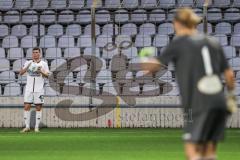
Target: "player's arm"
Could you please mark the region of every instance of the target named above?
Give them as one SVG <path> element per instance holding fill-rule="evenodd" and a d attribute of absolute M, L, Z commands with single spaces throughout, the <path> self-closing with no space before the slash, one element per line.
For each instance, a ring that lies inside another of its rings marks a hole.
<path fill-rule="evenodd" d="M 224 72 L 224 76 L 226 83 L 227 88 L 230 92 L 231 91 L 235 89 L 235 80 L 234 71 L 230 68 L 226 69 Z"/>
<path fill-rule="evenodd" d="M 31 64 L 32 63 L 27 64 L 27 61 L 22 69 L 21 67 L 21 69 L 19 73 L 21 75 L 25 74 L 30 66 Z"/>
<path fill-rule="evenodd" d="M 48 78 L 49 74 L 49 69 L 47 64 L 44 64 L 43 67 L 39 67 L 38 70 L 39 73 L 41 73 L 43 77 Z"/>

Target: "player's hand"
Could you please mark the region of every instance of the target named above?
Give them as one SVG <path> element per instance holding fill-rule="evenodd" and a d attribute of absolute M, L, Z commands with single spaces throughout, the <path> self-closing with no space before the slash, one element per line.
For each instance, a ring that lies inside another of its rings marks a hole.
<path fill-rule="evenodd" d="M 31 62 L 27 65 L 26 70 L 31 66 L 32 62 Z"/>
<path fill-rule="evenodd" d="M 238 111 L 236 110 L 238 109 L 236 96 L 234 94 L 233 89 L 232 91 L 228 91 L 227 100 L 227 109 L 230 114 L 232 114 Z"/>
<path fill-rule="evenodd" d="M 159 71 L 159 70 L 161 66 L 160 62 L 155 58 L 151 57 L 147 57 L 149 58 L 143 58 L 141 65 L 142 70 L 146 71 L 146 73 L 144 74 L 150 73 L 154 73 L 158 71 Z"/>
<path fill-rule="evenodd" d="M 42 67 L 40 65 L 37 70 L 38 73 L 42 73 Z"/>

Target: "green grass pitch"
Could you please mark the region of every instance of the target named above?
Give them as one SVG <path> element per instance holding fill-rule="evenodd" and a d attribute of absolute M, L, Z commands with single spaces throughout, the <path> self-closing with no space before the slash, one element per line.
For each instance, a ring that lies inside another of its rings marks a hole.
<path fill-rule="evenodd" d="M 19 133 L 19 129 L 0 129 L 0 159 L 3 160 L 184 160 L 183 147 L 181 137 L 182 131 L 179 129 L 42 129 L 40 133 L 34 133 L 34 132 L 23 134 Z M 219 160 L 236 160 L 240 159 L 240 129 L 227 130 L 227 137 L 225 141 L 219 145 Z"/>

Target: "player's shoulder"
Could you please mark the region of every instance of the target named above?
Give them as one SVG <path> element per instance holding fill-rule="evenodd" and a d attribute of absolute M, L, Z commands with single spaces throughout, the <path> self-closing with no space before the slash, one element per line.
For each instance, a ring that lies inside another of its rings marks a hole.
<path fill-rule="evenodd" d="M 48 65 L 46 61 L 45 60 L 41 60 L 41 63 L 44 65 Z"/>

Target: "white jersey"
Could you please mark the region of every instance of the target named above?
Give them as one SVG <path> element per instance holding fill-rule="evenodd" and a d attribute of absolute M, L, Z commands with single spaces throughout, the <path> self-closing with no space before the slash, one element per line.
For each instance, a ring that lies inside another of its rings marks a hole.
<path fill-rule="evenodd" d="M 44 93 L 44 79 L 42 75 L 43 74 L 39 74 L 41 73 L 36 72 L 39 66 L 40 67 L 41 67 L 43 71 L 49 73 L 49 71 L 48 64 L 45 62 L 41 60 L 39 63 L 33 62 L 33 60 L 28 60 L 30 61 L 26 61 L 23 67 L 24 68 L 26 68 L 31 62 L 31 64 L 27 71 L 27 82 L 25 90 L 25 92 L 37 92 Z"/>

